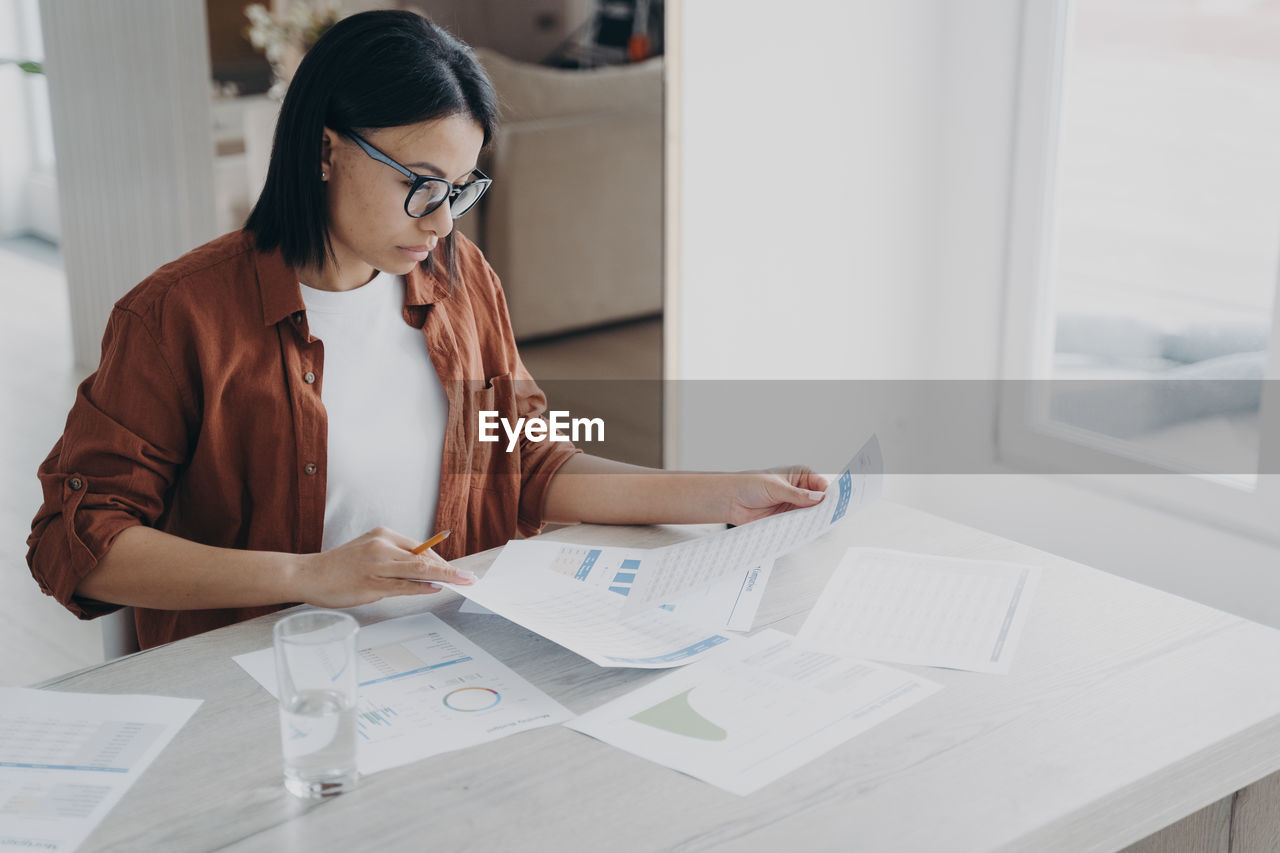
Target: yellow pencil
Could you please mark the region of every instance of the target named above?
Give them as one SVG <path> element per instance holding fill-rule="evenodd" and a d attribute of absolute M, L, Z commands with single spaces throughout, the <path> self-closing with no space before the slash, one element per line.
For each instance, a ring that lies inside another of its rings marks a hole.
<path fill-rule="evenodd" d="M 413 554 L 419 555 L 434 547 L 442 542 L 451 535 L 451 530 L 447 529 L 434 535 L 425 542 L 411 550 Z"/>

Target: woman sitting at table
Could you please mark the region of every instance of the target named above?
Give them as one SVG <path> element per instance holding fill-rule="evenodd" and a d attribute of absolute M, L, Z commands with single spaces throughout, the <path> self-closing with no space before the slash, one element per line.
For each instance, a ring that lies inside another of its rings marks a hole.
<path fill-rule="evenodd" d="M 479 412 L 492 411 L 511 422 L 540 415 L 546 403 L 518 356 L 498 279 L 474 244 L 453 232 L 453 221 L 472 206 L 491 183 L 475 166 L 496 128 L 496 93 L 468 48 L 416 13 L 379 11 L 344 18 L 304 58 L 282 104 L 265 187 L 243 230 L 223 236 L 162 267 L 117 302 L 106 327 L 99 369 L 80 386 L 62 436 L 38 471 L 45 499 L 33 523 L 27 559 L 42 588 L 83 619 L 132 604 L 143 648 L 302 603 L 345 608 L 393 595 L 436 593 L 435 581 L 466 584 L 474 578 L 445 561 L 536 533 L 545 521 L 613 523 L 744 522 L 820 501 L 826 482 L 806 469 L 728 474 L 661 472 L 585 455 L 568 443 L 522 439 L 517 447 L 477 441 Z M 412 552 L 434 529 L 454 531 L 438 551 Z"/>

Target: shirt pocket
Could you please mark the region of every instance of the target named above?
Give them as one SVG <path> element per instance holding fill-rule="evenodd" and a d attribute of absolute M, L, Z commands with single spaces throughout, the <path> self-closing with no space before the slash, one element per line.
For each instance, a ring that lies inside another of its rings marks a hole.
<path fill-rule="evenodd" d="M 521 446 L 519 435 L 510 451 L 511 439 L 503 423 L 516 430 L 519 417 L 512 373 L 503 373 L 485 380 L 483 387 L 469 389 L 465 416 L 464 433 L 467 437 L 468 465 L 472 488 L 518 493 L 521 468 Z M 481 417 L 485 417 L 485 429 L 481 429 Z"/>

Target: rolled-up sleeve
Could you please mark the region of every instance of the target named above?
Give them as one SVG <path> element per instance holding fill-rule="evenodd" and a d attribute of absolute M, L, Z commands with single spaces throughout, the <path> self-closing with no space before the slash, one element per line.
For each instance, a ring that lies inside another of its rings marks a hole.
<path fill-rule="evenodd" d="M 121 531 L 135 525 L 156 526 L 163 515 L 168 494 L 180 465 L 187 458 L 193 419 L 192 391 L 177 380 L 171 363 L 149 324 L 139 315 L 117 305 L 108 321 L 98 370 L 80 385 L 63 433 L 38 470 L 44 500 L 33 521 L 26 559 L 41 588 L 81 618 L 92 618 L 114 610 L 116 606 L 75 596 L 76 587 L 97 565 Z"/>

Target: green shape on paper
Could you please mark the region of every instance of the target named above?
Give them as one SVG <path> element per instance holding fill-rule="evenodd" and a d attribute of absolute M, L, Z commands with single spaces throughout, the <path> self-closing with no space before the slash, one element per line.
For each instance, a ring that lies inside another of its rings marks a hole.
<path fill-rule="evenodd" d="M 707 741 L 721 741 L 727 739 L 727 732 L 694 710 L 689 702 L 688 697 L 693 688 L 667 699 L 630 717 L 633 721 L 679 735 Z"/>

